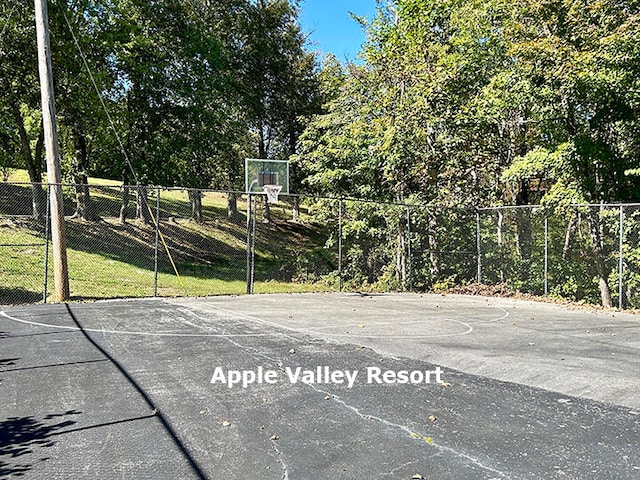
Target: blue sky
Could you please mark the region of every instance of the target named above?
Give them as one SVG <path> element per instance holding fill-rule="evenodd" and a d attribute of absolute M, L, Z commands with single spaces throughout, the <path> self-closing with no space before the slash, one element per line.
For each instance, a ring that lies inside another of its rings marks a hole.
<path fill-rule="evenodd" d="M 301 8 L 300 21 L 303 33 L 310 34 L 309 50 L 319 50 L 325 53 L 333 53 L 340 61 L 351 60 L 355 59 L 365 38 L 364 32 L 359 24 L 350 17 L 350 11 L 359 16 L 364 16 L 371 20 L 376 14 L 376 0 L 301 0 L 300 6 Z"/>

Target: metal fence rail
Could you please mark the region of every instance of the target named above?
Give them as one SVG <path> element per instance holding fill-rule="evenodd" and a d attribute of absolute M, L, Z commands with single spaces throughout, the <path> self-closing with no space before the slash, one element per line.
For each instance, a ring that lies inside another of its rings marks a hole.
<path fill-rule="evenodd" d="M 74 299 L 312 291 L 438 291 L 469 283 L 502 284 L 519 291 L 594 303 L 610 300 L 616 306 L 637 308 L 640 304 L 640 204 L 611 205 L 577 205 L 553 209 L 534 206 L 475 208 L 451 208 L 308 196 L 280 196 L 279 204 L 267 205 L 264 195 L 212 190 L 113 185 L 64 185 L 64 195 L 71 294 Z M 0 304 L 45 302 L 51 297 L 47 185 L 2 182 L 0 188 Z"/>

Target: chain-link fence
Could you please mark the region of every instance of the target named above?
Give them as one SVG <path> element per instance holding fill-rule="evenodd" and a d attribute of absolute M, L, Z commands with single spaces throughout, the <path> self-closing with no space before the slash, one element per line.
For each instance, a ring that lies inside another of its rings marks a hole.
<path fill-rule="evenodd" d="M 517 290 L 538 295 L 550 295 L 580 301 L 635 308 L 638 304 L 636 256 L 639 252 L 638 233 L 634 219 L 637 215 L 637 205 L 579 205 L 550 210 L 539 207 L 505 207 L 479 210 L 481 262 L 479 281 L 487 284 L 504 283 Z"/>
<path fill-rule="evenodd" d="M 224 294 L 243 293 L 246 289 L 245 263 L 246 259 L 246 216 L 241 195 L 231 193 L 182 189 L 164 189 L 153 187 L 65 185 L 63 189 L 69 277 L 72 298 L 80 299 L 130 297 Z M 38 185 L 0 183 L 0 245 L 2 256 L 0 268 L 0 303 L 24 303 L 47 299 L 53 288 L 48 215 L 44 210 L 49 202 L 32 201 L 42 188 Z"/>
<path fill-rule="evenodd" d="M 522 292 L 632 308 L 640 306 L 640 205 L 581 205 L 551 209 L 535 206 L 460 209 L 305 196 L 280 196 L 278 204 L 268 204 L 264 195 L 206 190 L 114 185 L 63 185 L 63 192 L 71 295 L 74 299 L 317 291 L 439 291 L 471 283 L 502 284 Z M 48 199 L 49 188 L 45 185 L 2 182 L 0 186 L 0 304 L 50 301 L 53 288 Z"/>

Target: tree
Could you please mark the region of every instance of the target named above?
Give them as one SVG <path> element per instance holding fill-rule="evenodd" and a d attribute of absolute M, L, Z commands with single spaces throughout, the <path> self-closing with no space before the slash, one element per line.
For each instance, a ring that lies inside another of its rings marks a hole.
<path fill-rule="evenodd" d="M 395 202 L 414 202 L 452 205 L 496 198 L 496 182 L 490 179 L 498 170 L 501 159 L 487 155 L 478 140 L 478 124 L 471 116 L 477 97 L 503 63 L 505 49 L 500 38 L 498 25 L 506 15 L 506 6 L 498 2 L 473 2 L 469 3 L 425 1 L 396 1 L 390 9 L 380 8 L 378 17 L 368 26 L 368 42 L 361 55 L 365 65 L 349 65 L 338 96 L 327 105 L 327 113 L 316 118 L 302 137 L 302 151 L 299 157 L 309 169 L 308 182 L 315 190 Z M 431 269 L 430 276 L 434 280 L 440 276 L 438 254 L 441 241 L 439 221 L 434 209 L 427 209 L 421 213 L 430 217 L 427 221 Z M 405 282 L 405 214 L 388 223 L 398 235 L 395 242 L 396 276 L 401 283 Z"/>
<path fill-rule="evenodd" d="M 105 90 L 125 152 L 117 152 L 121 162 L 98 162 L 98 168 L 109 176 L 119 176 L 126 185 L 137 179 L 142 186 L 138 187 L 137 215 L 147 222 L 151 220 L 146 203 L 146 184 L 179 185 L 200 188 L 209 187 L 216 178 L 220 162 L 231 150 L 238 128 L 234 99 L 224 94 L 229 91 L 228 71 L 222 35 L 215 32 L 220 23 L 218 13 L 223 6 L 166 0 L 149 4 L 123 0 L 109 6 L 107 37 L 111 50 L 106 67 L 113 80 Z M 202 218 L 198 192 L 191 190 L 193 218 L 198 221 Z M 125 187 L 121 220 L 125 221 L 129 192 Z"/>
<path fill-rule="evenodd" d="M 43 132 L 40 120 L 40 101 L 36 52 L 34 13 L 31 5 L 2 0 L 0 7 L 7 14 L 0 17 L 1 46 L 0 51 L 0 84 L 3 94 L 0 98 L 0 113 L 4 123 L 3 133 L 5 141 L 15 146 L 15 152 L 19 153 L 20 162 L 15 162 L 27 169 L 32 186 L 32 210 L 35 219 L 43 219 L 46 208 L 46 198 L 41 186 L 44 167 L 43 150 Z"/>
<path fill-rule="evenodd" d="M 603 202 L 633 200 L 640 197 L 640 184 L 635 177 L 625 175 L 626 171 L 637 165 L 638 150 L 638 65 L 640 54 L 637 46 L 640 30 L 637 2 L 597 3 L 558 1 L 542 3 L 529 2 L 521 13 L 521 22 L 514 24 L 511 33 L 511 55 L 519 61 L 510 67 L 513 76 L 519 78 L 533 94 L 522 99 L 533 106 L 529 122 L 535 125 L 535 142 L 517 156 L 512 165 L 505 173 L 505 180 L 517 181 L 522 191 L 535 180 L 548 187 L 541 200 L 552 205 L 562 205 L 572 201 L 597 205 Z M 602 238 L 604 228 L 598 206 L 588 210 L 593 252 L 603 306 L 612 306 L 611 292 L 608 285 L 609 269 L 605 261 L 607 255 Z"/>
<path fill-rule="evenodd" d="M 306 124 L 306 118 L 320 110 L 320 100 L 318 82 L 316 76 L 316 62 L 315 55 L 304 50 L 305 39 L 301 33 L 297 20 L 298 8 L 287 0 L 257 0 L 253 2 L 246 1 L 237 14 L 235 36 L 232 43 L 232 64 L 237 76 L 237 87 L 245 118 L 254 141 L 254 152 L 250 155 L 265 159 L 269 158 L 288 157 L 296 152 L 298 139 Z M 270 220 L 268 204 L 265 200 L 265 219 Z"/>
<path fill-rule="evenodd" d="M 67 175 L 75 185 L 76 193 L 76 210 L 73 216 L 86 220 L 96 220 L 97 216 L 92 204 L 88 182 L 89 175 L 96 171 L 92 157 L 96 133 L 108 121 L 94 84 L 103 86 L 102 95 L 113 87 L 114 80 L 109 71 L 109 59 L 112 52 L 111 35 L 109 29 L 108 10 L 91 2 L 84 1 L 71 4 L 55 4 L 51 10 L 50 25 L 54 40 L 52 44 L 54 75 L 59 108 L 57 110 L 66 162 L 65 168 Z"/>

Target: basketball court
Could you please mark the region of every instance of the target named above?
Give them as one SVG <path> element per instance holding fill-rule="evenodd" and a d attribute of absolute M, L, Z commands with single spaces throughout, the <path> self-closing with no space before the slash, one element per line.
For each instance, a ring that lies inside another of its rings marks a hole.
<path fill-rule="evenodd" d="M 117 300 L 91 303 L 0 307 L 0 478 L 335 479 L 390 478 L 461 479 L 536 478 L 607 479 L 640 478 L 640 355 L 640 320 L 630 314 L 595 312 L 532 302 L 476 297 L 406 294 L 306 294 L 176 299 Z"/>

